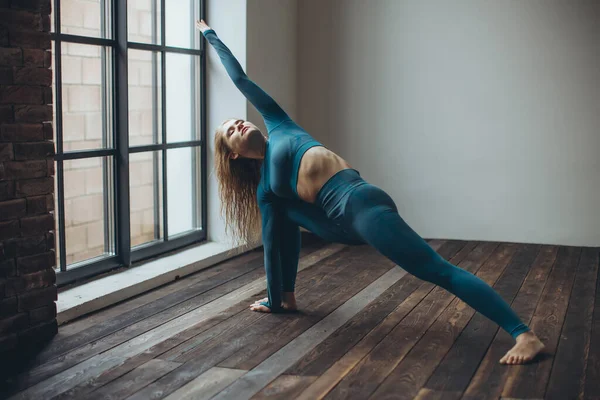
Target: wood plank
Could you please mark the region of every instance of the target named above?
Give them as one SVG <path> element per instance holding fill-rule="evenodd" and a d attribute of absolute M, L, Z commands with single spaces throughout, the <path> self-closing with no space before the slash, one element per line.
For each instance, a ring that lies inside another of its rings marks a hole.
<path fill-rule="evenodd" d="M 19 388 L 24 389 L 70 368 L 92 357 L 100 354 L 139 336 L 150 332 L 154 329 L 163 325 L 194 310 L 207 305 L 229 292 L 237 290 L 260 280 L 264 273 L 263 268 L 259 267 L 252 271 L 236 278 L 205 292 L 181 302 L 174 306 L 168 307 L 161 311 L 157 308 L 152 316 L 148 317 L 109 334 L 100 339 L 76 348 L 58 357 L 31 369 L 19 377 Z M 204 323 L 210 322 L 203 319 Z"/>
<path fill-rule="evenodd" d="M 417 394 L 436 367 L 451 347 L 458 336 L 474 314 L 475 310 L 455 296 L 452 302 L 437 319 L 415 346 L 410 350 L 406 356 L 387 377 L 370 397 L 375 399 L 393 397 L 397 399 L 413 399 Z M 493 285 L 506 268 L 510 259 L 507 255 L 506 246 L 499 247 L 498 243 L 490 243 L 480 244 L 473 252 L 479 251 L 484 262 L 476 275 L 489 285 Z"/>
<path fill-rule="evenodd" d="M 265 314 L 253 313 L 247 313 L 248 304 L 244 302 L 235 305 L 205 323 L 200 323 L 164 341 L 136 356 L 127 360 L 124 364 L 115 367 L 107 371 L 98 377 L 90 380 L 58 396 L 57 399 L 78 399 L 83 395 L 102 386 L 123 375 L 154 357 L 169 358 L 164 356 L 179 346 L 190 346 L 190 340 L 195 339 L 198 345 L 208 338 L 222 336 L 228 326 L 235 325 L 233 317 L 242 317 L 265 317 Z M 312 280 L 315 276 L 322 277 L 327 276 L 327 272 L 323 267 L 330 263 L 329 258 L 317 268 L 313 267 L 305 269 L 298 284 L 298 288 L 302 289 L 305 282 Z M 331 271 L 340 271 L 332 260 Z M 258 299 L 264 297 L 262 293 L 254 297 Z M 202 336 L 204 340 L 196 339 Z M 339 255 L 344 256 L 342 250 Z"/>
<path fill-rule="evenodd" d="M 306 293 L 304 310 L 303 314 L 262 314 L 248 311 L 250 314 L 263 316 L 260 324 L 256 323 L 249 326 L 234 326 L 227 335 L 220 335 L 212 340 L 206 341 L 197 349 L 187 352 L 184 356 L 170 357 L 173 361 L 185 362 L 185 366 L 170 374 L 136 394 L 133 398 L 141 399 L 152 398 L 160 393 L 169 394 L 202 373 L 237 351 L 257 340 L 261 340 L 261 336 L 271 330 L 277 330 L 279 325 L 285 321 L 303 318 L 310 314 L 319 313 L 318 309 L 311 309 L 311 302 L 318 303 L 330 298 L 328 308 L 334 309 L 340 305 L 345 298 L 338 300 L 330 295 L 337 291 L 336 286 L 363 287 L 376 279 L 369 276 L 370 270 L 364 268 L 364 261 L 359 255 L 364 252 L 359 249 L 352 249 L 340 254 L 338 258 L 329 266 L 334 272 L 328 279 L 321 279 L 321 275 L 311 280 L 313 290 Z M 361 279 L 348 280 L 348 276 L 361 274 Z M 342 269 L 340 263 L 346 264 L 349 260 L 355 260 Z M 321 290 L 328 286 L 330 290 Z M 321 311 L 321 318 L 325 316 Z"/>
<path fill-rule="evenodd" d="M 386 290 L 406 274 L 405 270 L 395 267 L 368 286 L 325 318 L 289 343 L 255 368 L 237 380 L 231 385 L 214 397 L 214 400 L 235 398 L 236 399 L 249 398 L 261 390 L 285 370 L 345 323 L 372 301 L 378 297 Z"/>
<path fill-rule="evenodd" d="M 591 248 L 585 248 L 582 252 L 576 275 L 566 316 L 548 384 L 544 398 L 551 399 L 584 398 L 585 372 L 589 354 L 597 275 L 598 275 L 598 254 L 596 250 Z"/>
<path fill-rule="evenodd" d="M 254 250 L 238 256 L 192 274 L 181 278 L 167 284 L 105 308 L 77 318 L 59 327 L 59 332 L 60 338 L 66 338 L 72 336 L 96 325 L 101 324 L 118 316 L 171 294 L 187 288 L 233 267 L 236 265 L 248 263 L 261 259 L 263 255 L 262 251 L 256 251 Z"/>
<path fill-rule="evenodd" d="M 277 399 L 286 400 L 294 398 L 301 392 L 304 387 L 308 386 L 317 379 L 317 376 L 281 375 L 251 398 L 253 400 L 261 400 L 268 399 L 275 400 Z"/>
<path fill-rule="evenodd" d="M 182 364 L 155 359 L 149 361 L 110 383 L 87 395 L 85 399 L 92 400 L 103 400 L 122 399 L 127 397 L 169 372 L 180 366 Z"/>
<path fill-rule="evenodd" d="M 497 333 L 466 389 L 463 398 L 472 400 L 479 399 L 483 396 L 500 397 L 504 385 L 511 370 L 519 367 L 498 364 L 500 359 L 514 344 L 514 339 L 507 333 L 499 329 Z M 568 265 L 573 257 L 568 253 L 566 248 L 558 247 L 556 259 L 541 292 L 538 302 L 532 296 L 528 296 L 522 287 L 513 304 L 513 308 L 517 311 L 524 321 L 532 320 L 537 307 L 543 307 L 544 302 L 556 294 L 556 289 L 562 287 L 561 283 L 564 279 Z M 541 253 L 547 252 L 554 247 L 544 246 Z"/>
<path fill-rule="evenodd" d="M 217 367 L 213 367 L 173 393 L 165 398 L 165 400 L 181 400 L 204 399 L 208 399 L 215 395 L 248 371 L 223 368 Z"/>
<path fill-rule="evenodd" d="M 251 271 L 257 272 L 262 271 L 263 263 L 262 252 L 255 251 L 250 254 L 232 259 L 216 265 L 207 270 L 180 281 L 192 283 L 183 285 L 176 283 L 172 284 L 117 306 L 113 308 L 118 315 L 106 315 L 92 316 L 83 319 L 92 324 L 88 328 L 80 331 L 75 335 L 67 335 L 68 330 L 61 328 L 59 333 L 50 344 L 47 350 L 38 356 L 36 362 L 39 364 L 75 348 L 97 340 L 136 322 L 188 300 Z M 312 244 L 302 247 L 300 254 L 301 258 L 315 252 L 324 247 L 322 242 L 311 240 Z M 146 301 L 137 307 L 133 307 L 141 301 Z"/>
<path fill-rule="evenodd" d="M 240 278 L 252 272 L 260 273 L 264 261 L 259 258 L 246 263 L 234 265 L 218 274 L 212 276 L 180 291 L 173 293 L 124 313 L 112 319 L 93 326 L 75 335 L 64 337 L 60 334 L 49 344 L 48 348 L 37 357 L 36 361 L 39 366 L 77 348 L 102 338 L 152 316 L 211 291 L 219 293 L 219 289 L 224 283 L 237 280 L 243 282 Z"/>
<path fill-rule="evenodd" d="M 390 315 L 398 310 L 405 301 L 418 289 L 423 285 L 422 281 L 411 275 L 409 275 L 399 281 L 336 332 L 335 332 L 285 372 L 286 374 L 304 376 L 319 376 L 326 372 L 333 364 L 351 350 L 371 332 L 384 324 L 390 331 L 400 320 L 396 318 L 394 325 L 389 325 Z M 404 316 L 434 287 L 430 287 L 422 292 L 422 296 L 407 309 L 403 308 Z M 381 340 L 385 335 L 384 333 L 377 342 Z"/>
<path fill-rule="evenodd" d="M 320 299 L 329 291 L 333 291 L 347 280 L 347 274 L 360 273 L 360 268 L 351 264 L 345 268 L 340 268 L 339 265 L 360 255 L 356 249 L 346 248 L 323 262 L 319 267 L 311 269 L 308 274 L 303 274 L 299 279 L 296 289 L 296 294 L 301 312 L 293 316 L 276 316 L 276 318 L 268 318 L 268 314 L 252 312 L 244 312 L 206 332 L 197 336 L 161 355 L 162 359 L 183 362 L 200 357 L 208 361 L 216 357 L 221 357 L 221 352 L 226 351 L 225 347 L 230 347 L 232 353 L 237 349 L 251 344 L 252 340 L 250 335 L 255 334 L 259 336 L 269 331 L 269 324 L 279 325 L 285 320 L 295 320 L 315 301 Z M 239 338 L 241 332 L 245 332 L 245 338 Z M 216 362 L 220 361 L 232 354 L 230 353 Z M 261 293 L 262 297 L 257 295 L 258 299 L 264 297 L 265 293 Z M 220 348 L 220 352 L 216 351 L 215 347 Z"/>
<path fill-rule="evenodd" d="M 440 391 L 427 388 L 421 388 L 414 400 L 438 400 L 453 399 L 457 399 L 461 397 L 462 393 L 463 392 Z"/>
<path fill-rule="evenodd" d="M 506 258 L 510 260 L 506 269 L 494 286 L 495 290 L 508 302 L 512 304 L 513 309 L 524 321 L 529 322 L 538 299 L 548 275 L 556 257 L 557 248 L 549 246 L 543 247 L 532 245 L 503 244 L 501 246 Z M 424 388 L 431 389 L 431 393 L 444 393 L 445 398 L 460 398 L 480 363 L 495 335 L 499 327 L 492 321 L 480 314 L 475 314 L 427 382 Z M 429 391 L 419 393 L 420 397 L 427 398 Z M 498 361 L 494 357 L 493 364 Z"/>
<path fill-rule="evenodd" d="M 121 364 L 127 359 L 136 355 L 148 349 L 164 340 L 181 332 L 196 324 L 200 323 L 214 317 L 234 305 L 264 291 L 266 286 L 264 278 L 260 278 L 209 303 L 196 308 L 145 333 L 129 340 L 101 354 L 96 355 L 79 364 L 36 384 L 20 394 L 24 396 L 32 396 L 37 397 L 51 394 L 55 396 L 95 377 L 107 370 Z M 307 268 L 321 259 L 337 252 L 346 246 L 332 245 L 324 249 L 308 256 L 300 262 L 299 270 Z M 89 369 L 91 365 L 97 366 L 93 369 Z"/>
<path fill-rule="evenodd" d="M 247 309 L 247 304 L 240 303 L 223 312 L 223 313 L 207 321 L 207 324 L 201 323 L 194 326 L 176 335 L 161 342 L 147 350 L 129 359 L 123 364 L 110 369 L 100 375 L 89 380 L 57 396 L 52 400 L 75 399 L 80 399 L 86 394 L 107 384 L 120 377 L 150 360 L 159 356 L 193 337 L 210 328 Z"/>
<path fill-rule="evenodd" d="M 291 329 L 288 325 L 282 325 L 267 334 L 260 337 L 260 341 L 256 341 L 254 346 L 247 346 L 219 364 L 222 367 L 245 369 L 252 369 L 261 362 L 314 323 L 309 320 L 296 319 Z M 343 348 L 350 348 L 375 326 L 382 319 L 413 291 L 417 288 L 420 283 L 415 283 L 412 290 L 396 303 L 387 301 L 389 290 L 374 302 L 364 311 L 359 314 L 367 316 L 372 323 L 366 327 L 362 324 L 357 328 L 364 333 L 356 333 L 356 329 L 352 332 L 345 332 L 350 339 L 338 340 L 339 332 L 334 333 L 331 337 L 326 340 L 327 344 L 322 343 L 317 347 L 341 345 L 337 349 L 339 356 L 333 359 L 330 354 L 324 357 L 332 362 L 347 352 Z M 365 246 L 361 255 L 377 264 L 388 265 L 387 269 L 391 268 L 395 263 L 378 253 L 375 249 Z M 329 367 L 315 360 L 313 364 L 321 366 L 321 371 L 312 371 L 312 373 L 287 371 L 291 375 L 319 375 Z M 446 242 L 441 240 L 431 244 L 433 248 L 439 248 Z M 456 244 L 444 251 L 454 251 Z M 379 314 L 375 313 L 374 307 L 378 307 L 384 311 L 379 310 Z M 353 320 L 346 325 L 354 327 Z M 386 301 L 385 305 L 381 308 L 382 301 Z M 279 341 L 273 341 L 277 337 L 281 337 Z M 403 280 L 392 287 L 397 287 Z M 314 349 L 310 354 L 316 354 Z M 373 266 L 365 269 L 372 270 Z M 255 347 L 259 347 L 259 351 L 256 351 Z M 381 273 L 386 272 L 382 269 Z"/>
<path fill-rule="evenodd" d="M 411 294 L 374 329 L 370 332 L 354 347 L 325 371 L 318 370 L 320 363 L 328 363 L 327 352 L 324 352 L 324 359 L 314 355 L 314 351 L 309 353 L 303 358 L 308 360 L 305 367 L 302 362 L 297 362 L 295 368 L 306 371 L 317 371 L 321 376 L 312 384 L 304 390 L 298 398 L 304 400 L 321 399 L 353 368 L 379 343 L 385 338 L 388 333 L 414 309 L 422 300 L 428 294 L 433 290 L 434 285 L 420 280 L 410 274 L 401 280 L 406 282 L 406 286 Z M 462 250 L 463 243 L 458 246 L 441 246 L 439 254 L 457 264 L 466 257 L 468 251 L 456 254 L 456 250 Z M 290 368 L 287 372 L 294 369 Z M 419 288 L 413 291 L 415 287 Z"/>
<path fill-rule="evenodd" d="M 341 380 L 325 398 L 366 398 L 372 394 L 379 385 L 404 357 L 452 300 L 453 296 L 448 292 L 440 287 L 436 288 L 430 293 L 362 360 Z M 479 243 L 471 242 L 453 258 L 452 262 L 472 272 L 476 272 L 483 263 L 481 252 L 473 252 Z"/>
<path fill-rule="evenodd" d="M 600 399 L 600 277 L 596 282 L 596 288 L 594 300 L 594 308 L 592 324 L 592 328 L 590 348 L 588 357 L 588 361 L 585 373 L 584 399 Z M 599 257 L 600 249 L 595 247 L 596 257 Z"/>
<path fill-rule="evenodd" d="M 298 318 L 289 319 L 278 324 L 276 329 L 270 329 L 257 335 L 256 339 L 251 341 L 229 357 L 218 364 L 219 367 L 250 370 L 255 367 L 334 310 L 337 305 L 342 304 L 364 288 L 365 284 L 372 282 L 395 266 L 391 261 L 379 254 L 373 249 L 365 248 L 355 262 L 359 265 L 358 272 L 341 276 L 342 280 L 340 283 L 349 282 L 353 284 L 344 284 L 333 290 L 320 290 L 324 294 L 309 305 L 310 312 L 306 312 Z M 351 260 L 344 259 L 344 262 L 352 263 Z"/>
<path fill-rule="evenodd" d="M 555 354 L 559 342 L 561 329 L 563 325 L 578 263 L 581 255 L 581 248 L 569 247 L 560 247 L 554 271 L 554 279 L 550 276 L 540 302 L 534 314 L 530 328 L 538 335 L 545 345 L 548 353 Z M 512 366 L 508 374 L 506 383 L 502 392 L 502 397 L 543 398 L 550 374 L 554 357 L 550 357 L 529 365 L 517 366 Z"/>

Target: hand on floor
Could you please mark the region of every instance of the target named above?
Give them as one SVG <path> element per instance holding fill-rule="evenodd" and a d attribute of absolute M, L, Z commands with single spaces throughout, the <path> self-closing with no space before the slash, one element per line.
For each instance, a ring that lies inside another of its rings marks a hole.
<path fill-rule="evenodd" d="M 258 303 L 264 302 L 268 302 L 268 298 L 264 298 L 254 302 L 254 303 L 250 305 L 250 309 L 253 311 L 269 313 L 271 312 L 270 308 L 260 304 Z"/>

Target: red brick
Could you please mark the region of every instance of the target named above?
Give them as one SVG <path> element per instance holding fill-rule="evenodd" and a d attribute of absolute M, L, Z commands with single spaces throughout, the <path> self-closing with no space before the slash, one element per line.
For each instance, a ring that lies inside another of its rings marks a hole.
<path fill-rule="evenodd" d="M 0 263 L 0 277 L 11 277 L 16 275 L 16 266 L 13 258 L 8 260 L 2 261 Z"/>
<path fill-rule="evenodd" d="M 46 105 L 15 105 L 14 108 L 14 118 L 16 122 L 21 122 L 40 123 L 45 122 L 52 121 L 53 117 L 52 112 L 52 106 Z"/>
<path fill-rule="evenodd" d="M 27 205 L 27 214 L 30 215 L 45 213 L 49 211 L 47 207 L 48 203 L 47 199 L 47 195 L 40 196 L 28 197 L 26 201 Z"/>
<path fill-rule="evenodd" d="M 47 162 L 47 168 L 48 176 L 54 176 L 55 174 L 55 161 L 52 159 L 48 159 Z"/>
<path fill-rule="evenodd" d="M 54 250 L 55 248 L 55 237 L 54 232 L 48 232 L 46 235 L 46 248 L 49 250 Z"/>
<path fill-rule="evenodd" d="M 14 84 L 36 85 L 49 86 L 52 84 L 52 71 L 46 68 L 26 67 L 22 67 L 20 68 L 15 68 L 14 73 Z"/>
<path fill-rule="evenodd" d="M 14 186 L 14 181 L 0 181 L 0 201 L 4 201 L 5 200 L 14 198 L 15 190 L 14 192 L 15 184 Z"/>
<path fill-rule="evenodd" d="M 53 302 L 57 300 L 57 289 L 54 285 L 49 287 L 40 289 L 33 290 L 22 294 L 18 296 L 18 311 L 27 311 L 33 309 L 50 305 Z"/>
<path fill-rule="evenodd" d="M 44 139 L 49 140 L 53 140 L 53 137 L 54 135 L 52 122 L 44 122 L 43 125 L 42 129 L 44 133 Z"/>
<path fill-rule="evenodd" d="M 46 177 L 47 175 L 47 164 L 45 160 L 35 160 L 33 161 L 8 161 L 4 163 L 4 173 L 6 177 L 14 179 L 26 179 Z"/>
<path fill-rule="evenodd" d="M 47 51 L 40 49 L 23 49 L 23 63 L 25 66 L 36 67 L 45 67 L 45 56 Z"/>
<path fill-rule="evenodd" d="M 5 242 L 5 254 L 6 258 L 11 258 L 27 256 L 44 253 L 48 250 L 47 245 L 47 240 L 45 235 L 39 235 L 41 236 L 12 238 Z"/>
<path fill-rule="evenodd" d="M 2 105 L 4 106 L 0 106 L 0 123 L 9 123 L 14 121 L 14 118 L 13 107 L 9 105 Z"/>
<path fill-rule="evenodd" d="M 1 300 L 0 301 L 0 317 L 9 316 L 13 315 L 17 313 L 17 297 L 11 297 Z"/>
<path fill-rule="evenodd" d="M 13 142 L 31 142 L 44 140 L 44 125 L 40 124 L 4 124 L 0 126 L 0 141 Z"/>
<path fill-rule="evenodd" d="M 11 350 L 15 348 L 18 344 L 18 338 L 16 334 L 17 333 L 14 333 L 7 336 L 0 336 L 0 352 L 6 352 L 7 350 Z M 0 357 L 5 357 L 4 353 Z M 9 358 L 10 360 L 10 357 L 6 357 Z"/>
<path fill-rule="evenodd" d="M 44 58 L 44 67 L 48 68 L 52 67 L 53 58 L 52 56 L 52 52 L 50 51 L 45 51 Z"/>
<path fill-rule="evenodd" d="M 56 272 L 50 268 L 42 271 L 10 278 L 6 281 L 6 296 L 13 296 L 36 289 L 53 286 L 56 281 Z"/>
<path fill-rule="evenodd" d="M 51 304 L 51 305 L 29 311 L 29 315 L 30 319 L 29 320 L 31 325 L 35 325 L 41 323 L 54 320 L 57 314 L 56 303 Z"/>
<path fill-rule="evenodd" d="M 54 99 L 52 87 L 47 86 L 49 87 L 44 87 L 42 88 L 43 98 L 44 104 L 54 104 Z"/>
<path fill-rule="evenodd" d="M 4 319 L 0 320 L 0 335 L 4 335 L 15 332 L 20 331 L 28 327 L 29 323 L 29 317 L 27 313 L 23 312 Z"/>
<path fill-rule="evenodd" d="M 12 160 L 14 159 L 14 155 L 13 146 L 11 143 L 0 143 L 0 162 Z"/>
<path fill-rule="evenodd" d="M 42 19 L 40 14 L 33 13 L 29 11 L 12 9 L 0 9 L 0 23 L 11 28 L 34 30 L 41 31 L 43 26 L 42 23 Z"/>
<path fill-rule="evenodd" d="M 3 85 L 10 85 L 14 83 L 13 74 L 13 69 L 10 67 L 1 67 L 0 70 L 0 84 Z"/>
<path fill-rule="evenodd" d="M 41 15 L 42 31 L 46 32 L 50 32 L 51 28 L 51 15 L 49 14 L 43 14 Z"/>
<path fill-rule="evenodd" d="M 43 14 L 51 14 L 51 0 L 19 0 L 15 1 L 13 0 L 11 4 L 12 8 L 29 10 L 34 11 L 40 12 Z"/>
<path fill-rule="evenodd" d="M 27 204 L 25 199 L 14 199 L 16 200 L 11 200 L 0 202 L 0 221 L 15 219 L 25 215 L 27 210 L 26 205 Z"/>
<path fill-rule="evenodd" d="M 44 141 L 46 142 L 18 143 L 13 144 L 14 156 L 14 160 L 38 160 L 53 156 L 54 154 L 54 142 Z"/>
<path fill-rule="evenodd" d="M 54 180 L 52 177 L 46 178 L 35 179 L 16 181 L 14 197 L 25 197 L 53 193 L 54 187 Z"/>
<path fill-rule="evenodd" d="M 0 103 L 7 104 L 43 104 L 43 95 L 42 88 L 38 87 L 9 85 L 0 87 Z"/>
<path fill-rule="evenodd" d="M 19 66 L 23 65 L 23 54 L 21 48 L 0 48 L 0 66 Z"/>
<path fill-rule="evenodd" d="M 18 333 L 18 346 L 25 347 L 29 348 L 34 345 L 47 343 L 50 339 L 56 335 L 58 331 L 57 321 L 53 319 L 53 321 L 30 328 Z"/>
<path fill-rule="evenodd" d="M 17 258 L 17 272 L 19 276 L 22 275 L 29 274 L 47 269 L 53 268 L 56 264 L 56 259 L 54 251 L 50 251 L 44 253 L 25 257 Z"/>
<path fill-rule="evenodd" d="M 49 231 L 53 231 L 55 227 L 54 215 L 50 214 L 45 214 L 39 216 L 25 217 L 21 218 L 20 227 L 21 225 L 21 232 L 23 236 L 31 236 L 40 234 L 44 234 Z"/>
<path fill-rule="evenodd" d="M 4 221 L 0 222 L 0 240 L 4 240 L 8 239 L 13 238 L 19 235 L 20 229 L 18 220 L 13 220 L 9 221 Z"/>
<path fill-rule="evenodd" d="M 0 47 L 8 47 L 9 45 L 9 33 L 8 28 L 1 25 L 0 26 Z"/>
<path fill-rule="evenodd" d="M 10 34 L 10 45 L 14 47 L 28 48 L 43 49 L 51 49 L 51 44 L 50 35 L 45 32 L 19 31 L 12 31 Z"/>

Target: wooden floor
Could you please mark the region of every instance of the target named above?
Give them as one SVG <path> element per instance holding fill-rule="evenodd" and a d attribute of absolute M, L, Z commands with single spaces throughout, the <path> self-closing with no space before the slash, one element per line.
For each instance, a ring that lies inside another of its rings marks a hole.
<path fill-rule="evenodd" d="M 498 361 L 512 343 L 510 336 L 447 292 L 412 277 L 367 246 L 350 247 L 325 243 L 305 236 L 297 284 L 300 314 L 263 314 L 250 311 L 247 305 L 266 295 L 261 251 L 254 251 L 61 327 L 57 336 L 25 373 L 21 374 L 5 397 L 20 399 L 247 399 L 279 398 L 286 399 L 543 399 L 600 399 L 600 299 L 598 282 L 599 250 L 589 248 L 433 240 L 429 242 L 441 255 L 490 283 L 545 342 L 548 352 L 535 363 L 525 366 L 499 366 Z"/>

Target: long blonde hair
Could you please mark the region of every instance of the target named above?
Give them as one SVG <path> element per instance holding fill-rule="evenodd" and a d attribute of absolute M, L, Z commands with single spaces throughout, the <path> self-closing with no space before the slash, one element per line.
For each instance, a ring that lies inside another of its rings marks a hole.
<path fill-rule="evenodd" d="M 231 235 L 234 240 L 235 247 L 251 245 L 260 239 L 261 231 L 261 221 L 257 198 L 257 189 L 260 179 L 260 172 L 262 161 L 258 159 L 240 158 L 234 159 L 230 158 L 232 151 L 226 142 L 222 123 L 215 133 L 215 171 L 219 184 L 219 193 L 221 201 L 221 214 L 225 219 L 225 233 Z"/>

